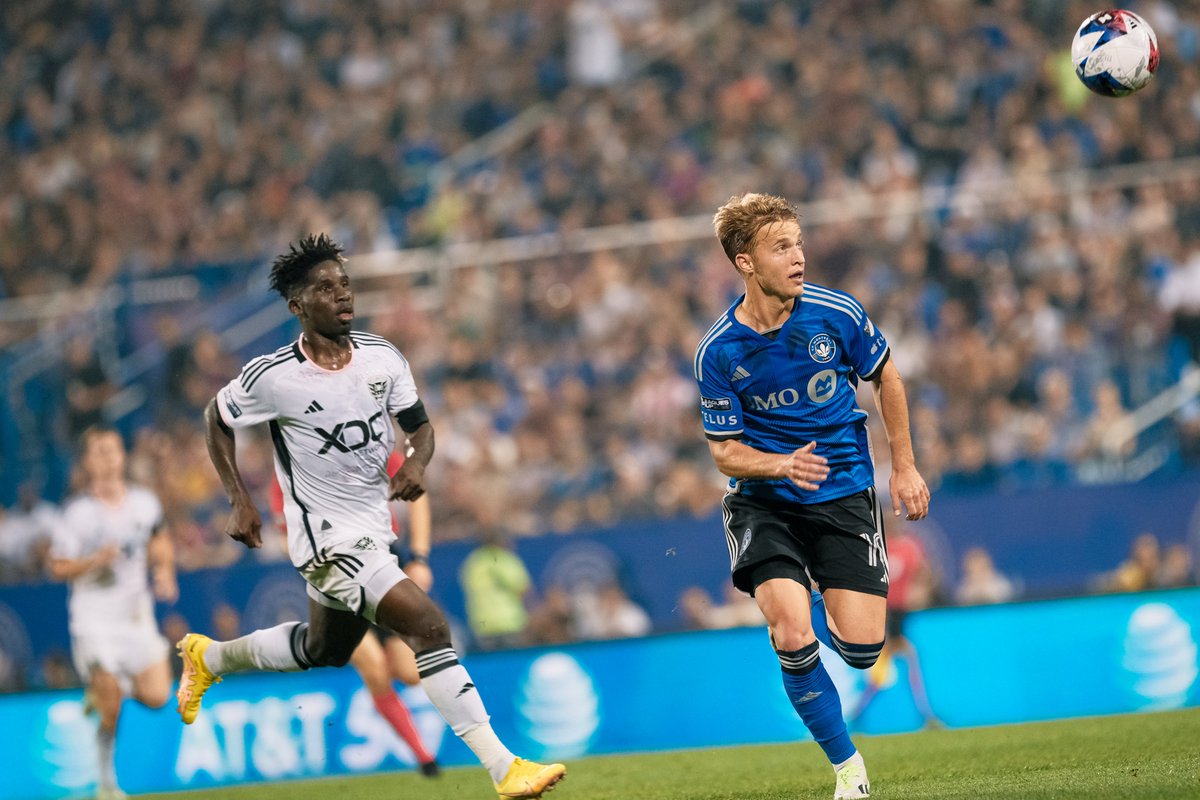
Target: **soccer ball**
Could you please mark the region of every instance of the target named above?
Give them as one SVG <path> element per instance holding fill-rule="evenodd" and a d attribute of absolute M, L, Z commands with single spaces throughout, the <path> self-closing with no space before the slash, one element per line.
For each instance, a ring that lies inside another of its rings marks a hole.
<path fill-rule="evenodd" d="M 1072 45 L 1072 62 L 1078 77 L 1088 89 L 1098 94 L 1111 97 L 1125 96 L 1141 89 L 1149 82 L 1158 66 L 1159 52 L 1156 35 L 1144 19 L 1129 10 L 1113 9 L 1100 12 L 1087 18 L 1076 32 Z"/>

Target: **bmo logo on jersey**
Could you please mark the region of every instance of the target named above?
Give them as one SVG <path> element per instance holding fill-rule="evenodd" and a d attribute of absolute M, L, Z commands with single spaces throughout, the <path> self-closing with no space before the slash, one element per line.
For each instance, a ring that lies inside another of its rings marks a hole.
<path fill-rule="evenodd" d="M 837 385 L 837 374 L 835 370 L 827 369 L 819 372 L 810 379 L 807 385 L 806 392 L 808 399 L 817 404 L 822 404 L 833 398 Z M 788 387 L 763 397 L 756 395 L 751 395 L 751 399 L 754 409 L 760 411 L 769 411 L 780 408 L 793 406 L 800 402 L 803 396 L 800 391 L 794 388 Z"/>
<path fill-rule="evenodd" d="M 385 431 L 380 421 L 383 414 L 382 410 L 370 417 L 367 421 L 351 420 L 337 424 L 330 432 L 320 427 L 314 427 L 314 431 L 325 441 L 317 454 L 322 455 L 334 449 L 341 453 L 347 453 L 361 449 L 372 443 L 380 442 Z"/>

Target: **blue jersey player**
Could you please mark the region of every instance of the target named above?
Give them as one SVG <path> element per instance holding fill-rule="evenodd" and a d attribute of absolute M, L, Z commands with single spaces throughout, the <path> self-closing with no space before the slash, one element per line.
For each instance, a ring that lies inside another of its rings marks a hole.
<path fill-rule="evenodd" d="M 853 296 L 805 281 L 803 239 L 795 207 L 783 198 L 753 193 L 731 198 L 714 216 L 716 235 L 745 284 L 745 293 L 718 319 L 699 343 L 694 363 L 704 429 L 715 464 L 731 481 L 722 507 L 735 587 L 754 595 L 768 623 L 771 641 L 782 667 L 783 683 L 793 706 L 835 767 L 835 799 L 870 797 L 864 761 L 848 736 L 838 693 L 819 658 L 818 635 L 854 668 L 869 669 L 883 647 L 888 576 L 882 512 L 877 498 L 866 423 L 867 412 L 857 406 L 856 390 L 860 380 L 870 381 L 891 449 L 891 506 L 899 516 L 902 503 L 910 520 L 925 518 L 931 496 L 914 463 L 905 392 L 885 339 Z"/>

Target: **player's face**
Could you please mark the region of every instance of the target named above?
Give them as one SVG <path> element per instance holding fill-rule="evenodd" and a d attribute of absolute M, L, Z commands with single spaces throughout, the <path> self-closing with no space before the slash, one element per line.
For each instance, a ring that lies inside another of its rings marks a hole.
<path fill-rule="evenodd" d="M 112 432 L 102 432 L 91 435 L 88 439 L 82 459 L 82 465 L 88 476 L 93 480 L 101 481 L 117 479 L 123 476 L 125 467 L 125 449 L 119 434 Z"/>
<path fill-rule="evenodd" d="M 768 224 L 759 231 L 749 255 L 750 272 L 746 275 L 748 282 L 754 283 L 766 295 L 783 299 L 800 297 L 803 290 L 805 263 L 802 232 L 797 222 L 790 220 Z"/>
<path fill-rule="evenodd" d="M 310 271 L 308 282 L 295 301 L 299 309 L 298 314 L 305 328 L 329 338 L 347 335 L 350 331 L 354 316 L 353 294 L 349 279 L 340 263 L 327 260 Z"/>

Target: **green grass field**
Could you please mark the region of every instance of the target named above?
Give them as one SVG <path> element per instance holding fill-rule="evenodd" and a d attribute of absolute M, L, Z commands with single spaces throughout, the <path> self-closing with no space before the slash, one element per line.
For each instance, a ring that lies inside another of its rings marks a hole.
<path fill-rule="evenodd" d="M 872 797 L 884 800 L 937 800 L 943 798 L 1103 800 L 1200 799 L 1200 709 L 1193 710 L 962 730 L 931 731 L 904 735 L 855 738 L 867 760 L 872 780 Z M 570 762 L 567 780 L 546 797 L 556 800 L 800 800 L 832 797 L 833 774 L 816 745 L 810 743 L 588 758 Z M 258 800 L 395 800 L 482 800 L 496 797 L 480 768 L 455 768 L 432 782 L 409 772 L 374 776 L 285 783 L 153 796 L 167 800 L 253 799 Z"/>

